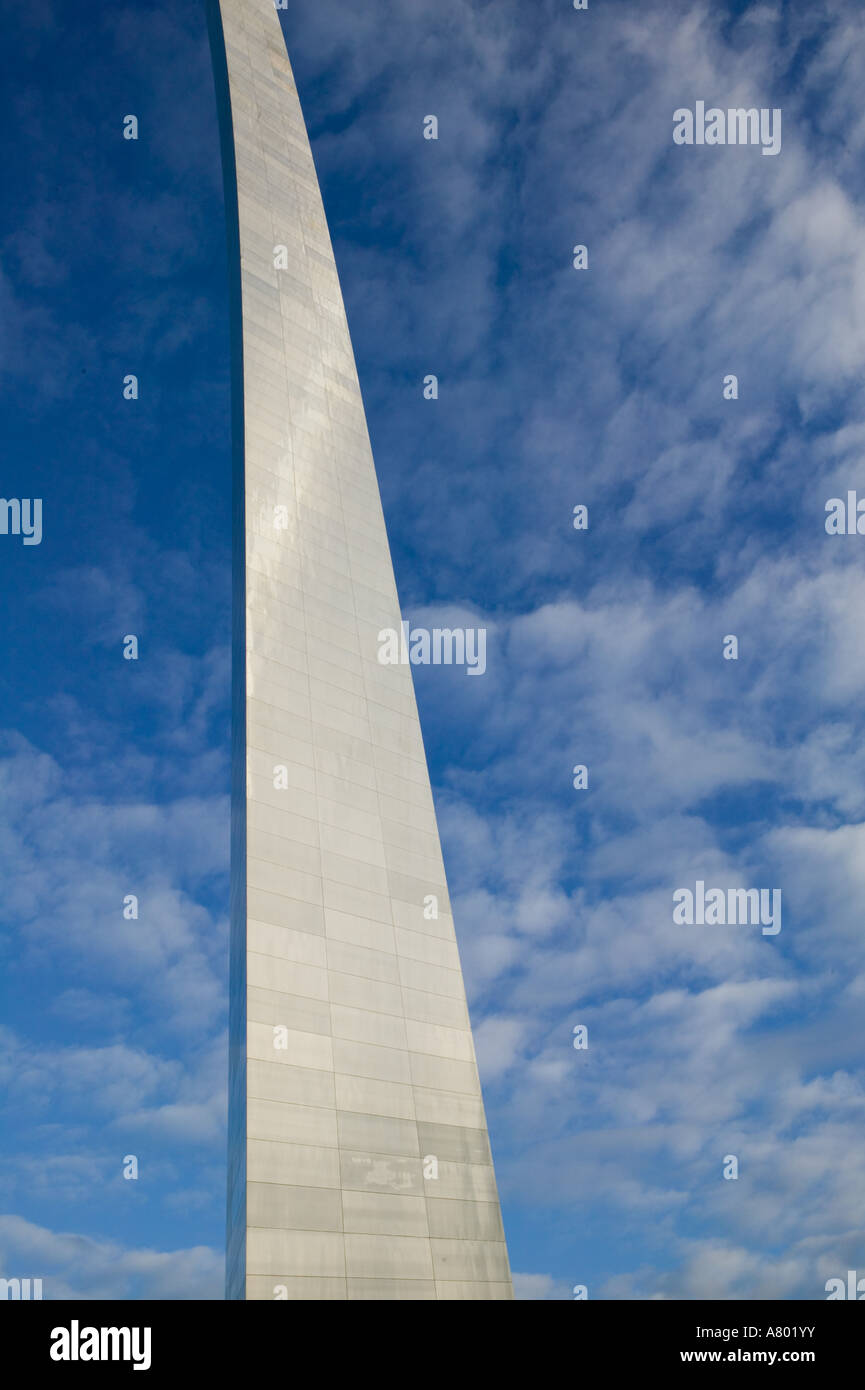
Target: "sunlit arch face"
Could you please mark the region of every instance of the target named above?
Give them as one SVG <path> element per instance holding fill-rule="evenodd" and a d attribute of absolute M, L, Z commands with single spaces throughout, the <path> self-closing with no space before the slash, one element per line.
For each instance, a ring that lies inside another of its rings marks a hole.
<path fill-rule="evenodd" d="M 235 523 L 234 717 L 228 1297 L 252 1299 L 511 1299 L 513 1294 L 462 978 L 409 664 L 379 661 L 379 632 L 401 630 L 401 618 L 358 381 L 333 255 L 302 115 L 273 0 L 212 0 L 210 22 L 222 131 L 234 301 Z M 479 633 L 471 633 L 467 671 L 483 675 Z"/>

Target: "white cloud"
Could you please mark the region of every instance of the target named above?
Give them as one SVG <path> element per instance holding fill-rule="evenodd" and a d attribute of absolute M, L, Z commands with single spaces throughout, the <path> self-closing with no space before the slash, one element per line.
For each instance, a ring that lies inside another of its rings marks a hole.
<path fill-rule="evenodd" d="M 42 1278 L 44 1299 L 106 1300 L 129 1299 L 197 1300 L 223 1298 L 223 1255 L 205 1246 L 165 1251 L 125 1247 L 117 1242 L 69 1233 L 57 1233 L 12 1215 L 0 1217 L 0 1270 L 6 1278 Z"/>

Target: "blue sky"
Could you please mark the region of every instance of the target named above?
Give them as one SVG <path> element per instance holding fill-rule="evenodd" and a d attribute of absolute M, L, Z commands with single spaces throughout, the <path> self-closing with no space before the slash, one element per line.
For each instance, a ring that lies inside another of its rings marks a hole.
<path fill-rule="evenodd" d="M 487 674 L 420 666 L 414 673 L 467 984 L 513 1268 L 520 1297 L 560 1300 L 585 1283 L 591 1298 L 820 1298 L 826 1279 L 865 1267 L 863 869 L 865 794 L 862 538 L 826 536 L 824 502 L 865 484 L 865 249 L 863 193 L 865 43 L 857 4 L 663 4 L 650 0 L 515 3 L 293 0 L 282 18 L 322 185 L 361 379 L 404 615 L 417 625 L 487 626 Z M 43 1278 L 52 1296 L 221 1298 L 225 1160 L 230 562 L 227 291 L 218 139 L 204 18 L 198 7 L 152 2 L 20 7 L 2 0 L 4 207 L 0 237 L 0 347 L 5 497 L 43 497 L 42 545 L 0 535 L 0 856 L 2 863 L 0 1270 Z M 781 888 L 784 927 L 772 938 L 749 926 L 675 926 L 671 893 L 695 883 Z M 673 145 L 673 110 L 695 104 L 782 108 L 783 150 Z M 141 660 L 122 661 L 123 634 L 140 636 Z M 124 894 L 140 896 L 140 920 L 122 921 Z M 140 400 L 122 400 L 126 373 L 140 375 Z M 572 790 L 574 764 L 589 765 L 589 790 Z M 140 140 L 121 139 L 125 114 L 139 116 Z M 425 374 L 440 376 L 439 401 L 422 399 Z M 589 246 L 589 270 L 572 269 L 574 244 Z M 439 116 L 439 141 L 421 138 L 426 114 Z M 589 530 L 572 529 L 575 504 L 589 506 Z M 739 661 L 721 659 L 728 633 L 739 636 Z M 588 1051 L 570 1045 L 577 1023 L 589 1025 Z M 141 1162 L 138 1182 L 121 1177 L 127 1153 Z M 738 1181 L 721 1178 L 726 1154 L 739 1157 Z M 739 400 L 722 399 L 726 374 L 738 376 Z"/>

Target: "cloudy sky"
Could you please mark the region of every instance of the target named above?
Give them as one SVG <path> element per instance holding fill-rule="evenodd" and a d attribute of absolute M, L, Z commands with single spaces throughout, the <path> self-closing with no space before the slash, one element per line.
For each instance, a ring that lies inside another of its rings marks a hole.
<path fill-rule="evenodd" d="M 487 626 L 487 674 L 415 667 L 415 678 L 470 1002 L 515 1281 L 521 1298 L 566 1300 L 580 1283 L 593 1299 L 821 1299 L 826 1279 L 865 1268 L 865 958 L 860 905 L 865 891 L 864 538 L 826 535 L 825 501 L 865 487 L 865 108 L 865 37 L 859 4 L 594 0 L 580 13 L 567 1 L 290 0 L 282 19 L 316 158 L 358 363 L 404 614 L 414 625 Z M 42 545 L 0 535 L 0 962 L 0 1273 L 44 1277 L 49 1296 L 221 1298 L 225 1168 L 230 578 L 227 292 L 218 136 L 203 10 L 171 0 L 3 3 L 0 359 L 5 497 L 43 497 Z M 673 111 L 696 105 L 782 109 L 782 151 L 673 144 Z M 701 879 L 709 886 L 780 889 L 783 927 L 675 925 L 672 893 Z M 122 661 L 124 634 L 140 636 L 141 660 Z M 140 400 L 123 401 L 123 376 L 140 375 Z M 139 141 L 121 139 L 125 114 L 140 117 Z M 439 375 L 440 399 L 423 400 L 425 374 Z M 127 893 L 140 897 L 139 921 L 121 917 Z M 139 1157 L 139 1181 L 123 1180 L 124 1155 Z M 423 140 L 425 115 L 438 116 L 439 140 Z M 574 765 L 588 766 L 589 788 L 573 789 Z M 588 530 L 573 529 L 575 505 L 589 507 Z M 588 270 L 573 269 L 574 245 L 588 247 Z M 738 637 L 738 661 L 723 659 L 726 636 Z"/>

